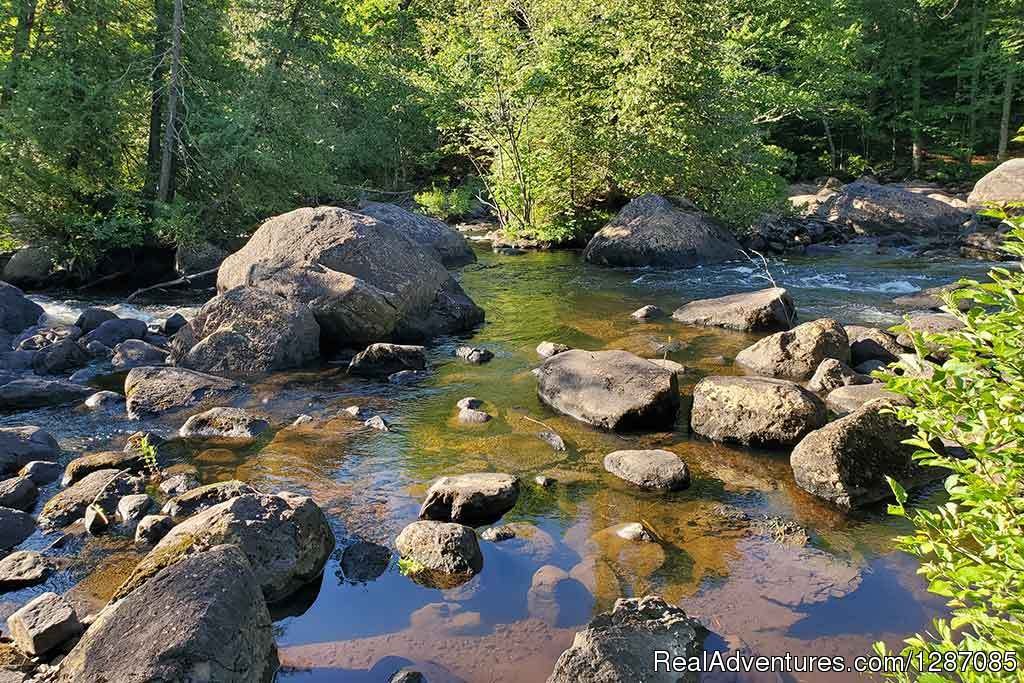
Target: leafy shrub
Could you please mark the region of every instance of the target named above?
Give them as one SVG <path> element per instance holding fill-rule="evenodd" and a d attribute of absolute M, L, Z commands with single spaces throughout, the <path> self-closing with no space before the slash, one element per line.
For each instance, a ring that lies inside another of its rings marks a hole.
<path fill-rule="evenodd" d="M 947 597 L 952 617 L 935 621 L 934 632 L 909 638 L 902 653 L 913 667 L 908 673 L 889 675 L 892 680 L 934 683 L 942 681 L 1020 681 L 1024 654 L 1024 271 L 999 267 L 990 272 L 991 282 L 964 281 L 966 287 L 944 296 L 947 308 L 965 324 L 961 331 L 913 337 L 920 357 L 927 355 L 926 347 L 942 346 L 949 356 L 931 376 L 886 376 L 887 387 L 914 400 L 914 406 L 898 408 L 898 417 L 917 427 L 918 435 L 910 442 L 920 449 L 916 457 L 924 463 L 951 471 L 944 484 L 950 500 L 936 509 L 907 509 L 907 494 L 894 482 L 890 482 L 898 500 L 889 510 L 914 522 L 914 532 L 897 540 L 899 547 L 921 559 L 920 573 L 925 576 L 932 592 Z M 1024 217 L 1010 217 L 1002 210 L 989 211 L 1011 225 L 1004 248 L 1010 253 L 1024 257 Z M 969 670 L 941 674 L 927 670 L 929 662 L 957 660 Z M 959 458 L 935 450 L 936 438 L 962 445 L 967 455 Z M 991 669 L 995 659 L 1017 663 L 1013 671 L 985 671 L 982 661 Z M 968 300 L 975 302 L 969 312 L 958 312 L 958 302 Z"/>

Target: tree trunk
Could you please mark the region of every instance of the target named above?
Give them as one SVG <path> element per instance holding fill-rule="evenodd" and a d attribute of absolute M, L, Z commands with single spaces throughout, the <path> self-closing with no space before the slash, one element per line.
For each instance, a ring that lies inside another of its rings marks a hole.
<path fill-rule="evenodd" d="M 168 46 L 168 9 L 167 0 L 154 0 L 155 21 L 153 43 L 153 57 L 155 65 L 151 77 L 150 93 L 151 99 L 147 153 L 147 173 L 142 197 L 151 204 L 157 197 L 157 189 L 160 182 L 162 144 L 163 92 L 167 75 L 166 57 Z"/>
<path fill-rule="evenodd" d="M 14 91 L 17 86 L 17 72 L 22 58 L 28 50 L 30 45 L 31 33 L 36 17 L 37 0 L 22 0 L 18 3 L 17 22 L 14 32 L 14 37 L 9 61 L 4 78 L 3 88 L 0 92 L 0 106 L 7 105 L 13 97 Z"/>
<path fill-rule="evenodd" d="M 834 173 L 837 169 L 837 151 L 831 129 L 827 117 L 823 116 L 822 119 L 825 134 L 830 154 L 830 162 L 831 166 L 830 171 Z"/>
<path fill-rule="evenodd" d="M 998 148 L 997 161 L 1004 161 L 1007 157 L 1007 150 L 1009 138 L 1009 130 L 1017 64 L 1012 58 L 1007 67 L 1004 84 L 1004 89 Z"/>
<path fill-rule="evenodd" d="M 923 154 L 921 143 L 921 96 L 922 86 L 921 63 L 921 31 L 919 18 L 916 6 L 911 9 L 912 15 L 911 30 L 913 31 L 912 50 L 913 48 L 911 85 L 912 89 L 912 121 L 911 126 L 912 150 L 912 161 L 913 175 L 917 177 L 920 173 Z"/>
<path fill-rule="evenodd" d="M 174 12 L 172 25 L 170 79 L 167 97 L 167 119 L 164 133 L 158 189 L 158 200 L 162 203 L 167 203 L 173 200 L 172 174 L 174 166 L 174 157 L 178 126 L 178 101 L 181 84 L 181 58 L 183 23 L 183 0 L 174 0 Z"/>

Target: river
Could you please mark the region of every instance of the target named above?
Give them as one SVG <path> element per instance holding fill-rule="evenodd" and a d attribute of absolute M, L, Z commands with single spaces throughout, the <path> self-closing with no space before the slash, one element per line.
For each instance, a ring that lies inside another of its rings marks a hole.
<path fill-rule="evenodd" d="M 619 597 L 657 593 L 703 619 L 713 631 L 706 647 L 764 654 L 862 655 L 879 639 L 894 645 L 941 613 L 942 601 L 926 593 L 911 560 L 893 549 L 893 536 L 907 529 L 881 506 L 846 515 L 796 488 L 785 454 L 717 445 L 689 435 L 685 408 L 673 432 L 617 435 L 598 432 L 544 407 L 535 394 L 536 344 L 547 339 L 586 349 L 625 349 L 646 357 L 668 357 L 690 368 L 682 383 L 684 394 L 705 374 L 732 374 L 731 358 L 755 337 L 665 322 L 635 323 L 628 314 L 646 303 L 671 311 L 686 301 L 767 286 L 760 268 L 748 262 L 681 271 L 599 269 L 586 264 L 573 251 L 501 256 L 480 250 L 478 263 L 461 270 L 462 286 L 487 313 L 487 322 L 469 341 L 496 352 L 492 362 L 476 367 L 453 358 L 454 346 L 466 340 L 442 339 L 430 346 L 431 374 L 416 386 L 398 386 L 347 377 L 343 358 L 316 369 L 275 375 L 255 384 L 250 405 L 285 425 L 304 412 L 315 419 L 304 427 L 278 430 L 270 440 L 238 450 L 187 442 L 178 459 L 197 468 L 205 481 L 240 478 L 270 490 L 287 489 L 311 494 L 327 513 L 339 543 L 320 584 L 277 611 L 275 628 L 283 667 L 278 680 L 289 683 L 384 681 L 405 662 L 415 662 L 430 681 L 463 680 L 478 683 L 543 681 L 580 626 Z M 416 514 L 426 488 L 439 475 L 491 470 L 521 475 L 524 493 L 502 521 L 523 523 L 521 537 L 498 544 L 483 542 L 484 570 L 469 583 L 444 591 L 418 586 L 400 573 L 392 539 Z M 813 256 L 771 261 L 772 278 L 792 291 L 802 321 L 829 315 L 843 322 L 888 326 L 901 320 L 892 298 L 986 271 L 987 263 L 824 250 Z M 140 557 L 138 552 L 119 540 L 78 538 L 50 551 L 66 556 L 66 566 L 44 585 L 2 596 L 0 618 L 43 590 L 66 591 L 87 613 L 103 603 Z M 138 422 L 80 411 L 47 409 L 0 418 L 0 425 L 36 424 L 54 433 L 69 453 L 121 446 L 126 435 L 142 427 L 171 432 L 180 422 Z M 642 494 L 602 471 L 603 455 L 627 447 L 659 447 L 678 453 L 694 473 L 691 488 L 672 494 Z M 804 547 L 726 524 L 716 508 L 733 505 L 751 516 L 776 515 L 806 527 L 810 540 Z M 532 577 L 542 565 L 554 565 L 577 577 L 546 602 L 528 598 Z M 495 419 L 483 425 L 457 424 L 455 403 L 466 395 L 480 398 Z M 125 315 L 160 317 L 202 301 L 178 298 L 117 311 Z M 643 522 L 657 537 L 658 543 L 631 544 L 604 530 L 625 522 Z M 706 678 L 710 681 L 862 681 L 856 674 Z M 342 413 L 353 404 L 380 414 L 394 427 L 388 434 L 365 428 Z M 88 302 L 36 296 L 55 320 L 69 320 Z M 560 453 L 537 437 L 541 422 L 561 435 L 569 447 Z M 24 547 L 47 548 L 55 538 L 36 535 Z M 121 375 L 96 379 L 97 387 L 118 387 Z M 539 473 L 558 480 L 548 488 L 532 482 Z M 914 500 L 938 499 L 934 488 Z"/>

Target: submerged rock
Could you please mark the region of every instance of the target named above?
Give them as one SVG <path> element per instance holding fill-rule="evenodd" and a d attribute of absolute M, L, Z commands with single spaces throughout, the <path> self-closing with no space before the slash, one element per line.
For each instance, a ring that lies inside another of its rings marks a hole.
<path fill-rule="evenodd" d="M 232 545 L 221 545 L 190 556 L 158 572 L 153 578 L 120 600 L 107 605 L 59 667 L 59 683 L 81 683 L 101 681 L 216 681 L 220 683 L 270 683 L 278 666 L 271 619 L 258 582 L 244 553 Z"/>
<path fill-rule="evenodd" d="M 0 475 L 11 473 L 18 470 L 34 460 L 54 460 L 59 457 L 61 450 L 56 440 L 47 432 L 35 426 L 0 428 Z"/>
<path fill-rule="evenodd" d="M 431 251 L 427 250 L 392 226 L 364 215 L 335 207 L 302 208 L 265 221 L 243 248 L 226 259 L 218 272 L 217 289 L 222 292 L 244 285 L 271 291 L 293 301 L 309 305 L 320 326 L 323 339 L 333 346 L 341 347 L 385 341 L 417 340 L 465 331 L 483 321 L 483 311 L 474 304 Z"/>
<path fill-rule="evenodd" d="M 359 541 L 347 547 L 342 554 L 340 564 L 345 580 L 351 583 L 369 583 L 381 577 L 389 566 L 392 554 L 390 549 L 381 545 L 364 541 Z"/>
<path fill-rule="evenodd" d="M 674 453 L 663 450 L 621 450 L 608 454 L 604 460 L 604 469 L 612 474 L 641 488 L 660 491 L 675 491 L 688 488 L 690 484 L 690 475 L 686 464 Z"/>
<path fill-rule="evenodd" d="M 690 428 L 696 433 L 716 441 L 729 441 L 749 445 L 769 446 L 794 445 L 807 434 L 825 424 L 828 418 L 824 403 L 814 394 L 793 382 L 765 378 L 716 376 L 706 378 L 695 386 Z"/>
<path fill-rule="evenodd" d="M 424 346 L 403 345 L 387 343 L 376 343 L 369 346 L 354 357 L 350 363 L 348 370 L 349 374 L 370 377 L 383 377 L 406 370 L 418 371 L 426 368 L 426 355 Z"/>
<path fill-rule="evenodd" d="M 804 490 L 844 508 L 856 508 L 891 497 L 891 491 L 885 476 L 891 476 L 909 490 L 915 486 L 940 478 L 946 474 L 945 469 L 922 467 L 911 458 L 917 448 L 901 443 L 917 434 L 915 429 L 902 423 L 890 410 L 891 405 L 883 401 L 874 401 L 808 435 L 793 449 L 790 461 L 796 482 Z"/>
<path fill-rule="evenodd" d="M 541 365 L 538 380 L 538 393 L 541 401 L 557 411 L 606 430 L 656 429 L 669 427 L 674 423 L 680 402 L 677 378 L 675 374 L 628 352 L 615 350 L 592 352 L 573 350 L 551 357 Z"/>
<path fill-rule="evenodd" d="M 361 202 L 358 212 L 388 225 L 430 251 L 438 261 L 449 269 L 476 262 L 476 256 L 465 237 L 442 221 L 425 215 L 408 211 L 394 204 L 371 202 Z"/>
<path fill-rule="evenodd" d="M 450 521 L 473 526 L 491 524 L 515 506 L 520 490 L 519 479 L 511 475 L 498 473 L 473 473 L 449 477 L 443 477 L 432 484 L 418 515 L 423 519 Z"/>
<path fill-rule="evenodd" d="M 242 394 L 245 389 L 244 385 L 228 379 L 181 368 L 169 368 L 141 367 L 130 370 L 125 380 L 128 416 L 132 419 L 139 419 L 186 408 L 210 407 L 212 403 L 225 402 Z"/>
<path fill-rule="evenodd" d="M 433 521 L 417 521 L 405 527 L 396 540 L 396 547 L 404 561 L 403 573 L 419 583 L 432 587 L 443 588 L 452 588 L 466 582 L 482 569 L 483 561 L 476 535 L 471 528 L 459 524 Z"/>
<path fill-rule="evenodd" d="M 334 535 L 321 509 L 310 498 L 283 493 L 278 495 L 248 494 L 227 500 L 191 517 L 174 527 L 138 565 L 130 578 L 118 590 L 115 599 L 123 597 L 148 581 L 161 570 L 191 555 L 225 543 L 236 545 L 244 552 L 266 600 L 271 603 L 283 600 L 303 586 L 321 575 L 325 564 L 335 545 Z"/>
<path fill-rule="evenodd" d="M 695 209 L 691 204 L 675 203 L 659 195 L 648 194 L 638 197 L 627 204 L 611 222 L 595 234 L 588 244 L 583 254 L 585 260 L 600 265 L 625 267 L 656 266 L 686 268 L 704 264 L 719 263 L 737 258 L 740 253 L 740 246 L 731 233 L 708 215 Z"/>
<path fill-rule="evenodd" d="M 577 633 L 571 646 L 558 659 L 547 683 L 634 683 L 641 680 L 647 683 L 675 683 L 696 681 L 696 673 L 689 677 L 678 672 L 655 670 L 653 652 L 666 651 L 670 661 L 677 657 L 690 658 L 700 654 L 706 634 L 705 628 L 679 608 L 669 605 L 659 596 L 647 596 L 642 598 L 618 599 L 611 611 L 596 616 L 584 630 Z"/>
<path fill-rule="evenodd" d="M 218 295 L 206 303 L 194 318 L 177 331 L 171 344 L 172 362 L 176 365 L 200 371 L 217 373 L 256 374 L 301 367 L 318 359 L 320 355 L 320 328 L 313 313 L 307 305 L 258 288 L 240 286 Z"/>
<path fill-rule="evenodd" d="M 268 421 L 245 410 L 238 408 L 217 407 L 190 417 L 179 430 L 179 435 L 184 438 L 196 438 L 238 440 L 256 440 L 271 428 Z"/>
<path fill-rule="evenodd" d="M 834 320 L 825 318 L 805 323 L 790 330 L 768 336 L 737 354 L 735 364 L 754 374 L 796 381 L 805 381 L 811 378 L 823 360 L 833 358 L 847 364 L 851 361 L 849 341 L 842 326 Z"/>
<path fill-rule="evenodd" d="M 564 569 L 551 565 L 544 565 L 534 573 L 527 595 L 527 608 L 530 616 L 556 628 L 563 628 L 580 623 L 590 616 L 594 600 L 590 592 L 584 584 L 572 577 Z"/>
<path fill-rule="evenodd" d="M 472 364 L 480 365 L 488 362 L 493 359 L 494 353 L 488 349 L 480 347 L 460 346 L 455 349 L 455 356 Z"/>
<path fill-rule="evenodd" d="M 711 326 L 749 332 L 777 332 L 791 329 L 796 322 L 796 311 L 794 303 L 787 290 L 780 288 L 770 288 L 754 292 L 737 294 L 716 298 L 691 301 L 675 311 L 672 315 L 674 319 L 685 324 Z"/>
<path fill-rule="evenodd" d="M 82 626 L 73 607 L 63 597 L 51 592 L 46 592 L 33 599 L 7 619 L 7 625 L 12 638 L 20 651 L 32 656 L 44 655 L 82 632 Z"/>

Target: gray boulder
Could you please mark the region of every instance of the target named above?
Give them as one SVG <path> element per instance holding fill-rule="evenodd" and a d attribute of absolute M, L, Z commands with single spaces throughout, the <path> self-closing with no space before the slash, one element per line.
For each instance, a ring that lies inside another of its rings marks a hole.
<path fill-rule="evenodd" d="M 253 287 L 236 287 L 217 296 L 205 304 L 194 318 L 178 330 L 171 345 L 173 364 L 201 371 L 246 374 L 256 374 L 301 367 L 318 359 L 320 355 L 320 327 L 308 305 Z"/>
<path fill-rule="evenodd" d="M 82 337 L 81 342 L 83 346 L 95 341 L 100 343 L 110 348 L 114 348 L 119 344 L 130 339 L 145 339 L 148 332 L 148 326 L 144 321 L 135 319 L 125 319 L 117 318 L 104 321 L 92 331 Z"/>
<path fill-rule="evenodd" d="M 124 597 L 150 580 L 164 568 L 181 561 L 190 555 L 203 552 L 225 543 L 239 547 L 247 557 L 256 581 L 268 603 L 280 602 L 320 575 L 335 546 L 334 535 L 321 509 L 310 498 L 284 493 L 278 495 L 248 494 L 230 499 L 193 516 L 173 528 L 138 565 L 131 576 L 119 589 L 114 599 Z"/>
<path fill-rule="evenodd" d="M 271 219 L 262 225 L 243 248 L 226 259 L 218 272 L 218 289 L 221 293 L 242 285 L 255 286 L 311 307 L 327 343 L 340 347 L 386 341 L 409 341 L 468 330 L 483 321 L 483 312 L 469 298 L 433 254 L 387 224 L 364 215 L 333 207 L 303 208 Z"/>
<path fill-rule="evenodd" d="M 370 377 L 385 377 L 398 372 L 409 370 L 424 370 L 427 364 L 424 346 L 404 345 L 388 343 L 376 343 L 369 346 L 354 357 L 351 361 L 348 368 L 349 374 Z"/>
<path fill-rule="evenodd" d="M 271 428 L 268 421 L 245 410 L 238 408 L 217 407 L 190 417 L 179 430 L 179 435 L 184 438 L 195 438 L 241 440 L 256 440 Z"/>
<path fill-rule="evenodd" d="M 11 412 L 51 406 L 57 406 L 80 402 L 92 393 L 91 389 L 80 384 L 59 380 L 51 380 L 35 377 L 30 377 L 9 382 L 0 386 L 0 412 Z"/>
<path fill-rule="evenodd" d="M 897 404 L 909 404 L 908 399 L 887 389 L 883 383 L 871 383 L 869 384 L 843 386 L 832 390 L 825 398 L 825 404 L 830 412 L 839 416 L 845 415 L 855 411 L 868 402 L 881 399 Z"/>
<path fill-rule="evenodd" d="M 925 468 L 913 461 L 914 447 L 901 443 L 917 434 L 915 429 L 902 423 L 890 410 L 891 405 L 884 401 L 873 401 L 851 413 L 809 434 L 793 449 L 790 460 L 796 482 L 804 490 L 846 509 L 859 507 L 889 498 L 891 491 L 885 477 L 889 475 L 908 489 L 942 477 L 946 471 L 936 468 Z"/>
<path fill-rule="evenodd" d="M 37 324 L 44 312 L 43 308 L 26 297 L 20 288 L 0 280 L 0 331 L 5 331 L 10 334 L 17 335 L 27 328 Z"/>
<path fill-rule="evenodd" d="M 90 307 L 83 310 L 75 322 L 75 326 L 79 328 L 83 334 L 88 334 L 97 328 L 103 323 L 112 320 L 116 320 L 120 318 L 110 310 L 96 307 Z"/>
<path fill-rule="evenodd" d="M 649 194 L 635 199 L 625 206 L 611 222 L 595 234 L 582 254 L 587 261 L 599 265 L 624 267 L 651 266 L 687 268 L 699 265 L 719 263 L 737 258 L 740 254 L 740 246 L 731 233 L 712 218 L 687 203 L 675 203 L 661 196 Z"/>
<path fill-rule="evenodd" d="M 594 352 L 571 350 L 550 357 L 540 366 L 538 374 L 538 394 L 542 402 L 559 412 L 603 429 L 618 431 L 627 430 L 669 428 L 674 423 L 680 403 L 677 374 L 625 351 L 614 350 Z"/>
<path fill-rule="evenodd" d="M 811 379 L 821 362 L 827 358 L 833 358 L 846 364 L 850 362 L 849 342 L 843 327 L 834 320 L 825 318 L 804 323 L 790 330 L 771 335 L 742 350 L 735 358 L 736 365 L 754 374 L 796 381 L 805 381 Z"/>
<path fill-rule="evenodd" d="M 129 369 L 134 367 L 163 365 L 167 360 L 168 355 L 167 351 L 139 339 L 129 339 L 113 347 L 113 355 L 111 361 L 112 366 L 117 369 Z"/>
<path fill-rule="evenodd" d="M 897 343 L 896 338 L 883 330 L 871 327 L 852 325 L 844 326 L 850 344 L 851 358 L 851 363 L 855 366 L 869 361 L 876 360 L 887 364 L 895 361 L 898 355 L 903 352 L 903 348 Z"/>
<path fill-rule="evenodd" d="M 817 209 L 817 216 L 859 234 L 874 235 L 895 233 L 924 235 L 953 236 L 957 234 L 961 226 L 970 216 L 969 212 L 948 203 L 921 193 L 910 192 L 900 187 L 857 181 L 847 185 L 824 201 Z"/>
<path fill-rule="evenodd" d="M 515 506 L 520 492 L 519 478 L 511 475 L 499 473 L 473 473 L 437 479 L 430 487 L 419 513 L 421 519 L 455 522 L 472 526 L 494 523 Z"/>
<path fill-rule="evenodd" d="M 695 386 L 690 428 L 696 433 L 716 441 L 737 442 L 745 445 L 776 446 L 795 445 L 808 433 L 824 425 L 828 419 L 824 403 L 814 394 L 793 382 L 764 378 L 719 376 L 706 378 Z"/>
<path fill-rule="evenodd" d="M 700 655 L 707 630 L 697 621 L 687 616 L 683 610 L 668 604 L 659 596 L 648 596 L 641 598 L 618 599 L 611 611 L 600 614 L 589 623 L 586 629 L 577 633 L 571 647 L 561 654 L 547 683 L 634 683 L 640 681 L 647 683 L 695 683 L 698 675 L 666 670 L 664 666 L 656 670 L 654 664 L 654 651 L 666 652 L 669 661 L 679 657 L 688 659 Z"/>
<path fill-rule="evenodd" d="M 53 269 L 53 262 L 50 256 L 41 248 L 29 246 L 18 250 L 5 265 L 2 272 L 2 280 L 17 286 L 36 287 L 45 284 Z"/>
<path fill-rule="evenodd" d="M 685 324 L 719 327 L 748 332 L 777 332 L 791 329 L 796 322 L 796 311 L 794 302 L 788 292 L 782 288 L 770 288 L 753 292 L 737 294 L 716 298 L 691 301 L 675 311 L 672 315 L 674 319 Z"/>
<path fill-rule="evenodd" d="M 20 544 L 33 534 L 36 528 L 36 521 L 28 514 L 19 510 L 0 507 L 0 555 Z"/>
<path fill-rule="evenodd" d="M 136 528 L 134 540 L 137 545 L 155 545 L 174 527 L 174 523 L 171 517 L 166 515 L 145 515 L 138 523 Z"/>
<path fill-rule="evenodd" d="M 241 395 L 246 389 L 241 383 L 215 376 L 182 368 L 161 367 L 139 367 L 131 370 L 126 377 L 124 386 L 129 419 L 137 419 L 151 417 L 186 408 L 192 409 L 210 407 L 214 404 L 226 402 Z"/>
<path fill-rule="evenodd" d="M 49 433 L 35 426 L 0 428 L 0 475 L 16 472 L 33 460 L 54 460 L 58 458 L 61 452 L 59 444 Z"/>
<path fill-rule="evenodd" d="M 44 655 L 79 634 L 83 628 L 72 605 L 62 597 L 52 592 L 47 592 L 36 597 L 10 616 L 7 620 L 8 629 L 16 646 L 24 653 L 33 656 Z"/>
<path fill-rule="evenodd" d="M 17 551 L 0 560 L 0 593 L 17 590 L 43 582 L 49 574 L 52 568 L 49 562 L 39 553 L 31 551 Z"/>
<path fill-rule="evenodd" d="M 102 470 L 120 470 L 134 472 L 142 472 L 146 467 L 146 460 L 139 451 L 101 451 L 84 455 L 70 461 L 66 467 L 60 484 L 65 487 L 70 486 L 83 479 L 91 473 Z"/>
<path fill-rule="evenodd" d="M 436 259 L 449 268 L 459 267 L 476 261 L 476 256 L 465 237 L 442 221 L 425 215 L 411 212 L 393 204 L 373 202 L 361 202 L 359 212 L 388 225 L 411 239 L 418 244 L 432 252 Z"/>
<path fill-rule="evenodd" d="M 122 600 L 110 603 L 97 617 L 83 637 L 59 665 L 58 683 L 90 683 L 100 681 L 215 681 L 219 683 L 270 683 L 278 667 L 271 618 L 248 559 L 237 547 L 222 545 L 191 555 L 161 571 Z"/>
<path fill-rule="evenodd" d="M 256 494 L 257 490 L 248 484 L 237 480 L 231 480 L 206 485 L 191 490 L 167 501 L 162 508 L 162 514 L 172 517 L 175 522 L 179 522 L 191 516 L 229 500 L 243 495 Z"/>
<path fill-rule="evenodd" d="M 838 387 L 843 386 L 869 384 L 874 381 L 871 377 L 860 373 L 852 369 L 844 363 L 832 358 L 824 359 L 807 385 L 809 390 L 819 394 L 826 394 Z"/>
<path fill-rule="evenodd" d="M 405 572 L 416 582 L 435 588 L 452 588 L 464 583 L 482 570 L 483 560 L 476 534 L 468 527 L 459 524 L 433 521 L 417 521 L 405 527 L 396 540 L 396 548 L 403 559 L 407 561 Z"/>
<path fill-rule="evenodd" d="M 36 486 L 31 479 L 21 476 L 0 481 L 0 507 L 9 508 L 29 512 L 35 504 L 38 494 Z"/>
<path fill-rule="evenodd" d="M 690 474 L 686 465 L 675 453 L 663 450 L 622 450 L 609 453 L 604 460 L 604 467 L 606 471 L 641 488 L 660 491 L 675 491 L 688 488 L 690 484 Z"/>
<path fill-rule="evenodd" d="M 968 198 L 968 203 L 974 207 L 981 207 L 989 203 L 1007 203 L 1024 201 L 1024 158 L 1017 158 L 1005 161 L 987 174 L 978 181 Z"/>
<path fill-rule="evenodd" d="M 74 339 L 67 338 L 38 350 L 33 357 L 32 366 L 36 373 L 40 375 L 50 375 L 59 374 L 83 367 L 89 362 L 90 356 Z"/>

